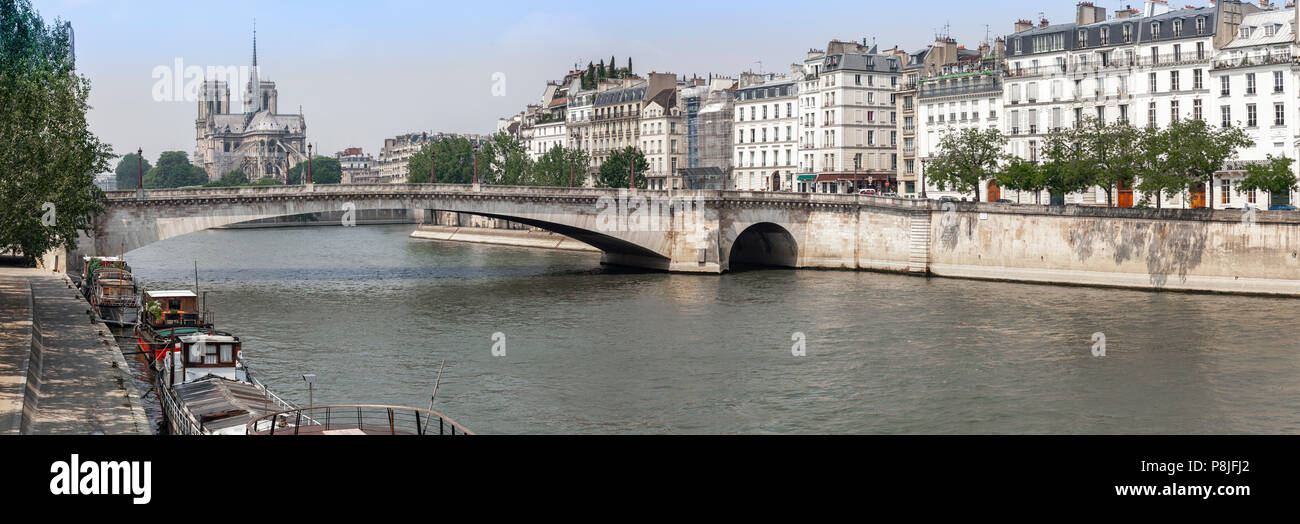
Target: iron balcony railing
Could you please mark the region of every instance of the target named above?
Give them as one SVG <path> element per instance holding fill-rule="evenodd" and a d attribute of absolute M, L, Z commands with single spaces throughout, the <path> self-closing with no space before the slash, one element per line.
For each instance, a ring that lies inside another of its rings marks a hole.
<path fill-rule="evenodd" d="M 1218 70 L 1256 66 L 1260 65 L 1285 64 L 1300 65 L 1300 58 L 1293 57 L 1288 53 L 1282 53 L 1280 54 L 1272 54 L 1264 56 L 1232 58 L 1219 59 L 1214 61 L 1212 68 Z"/>
<path fill-rule="evenodd" d="M 425 409 L 399 406 L 358 404 L 305 407 L 268 414 L 254 419 L 247 424 L 246 432 L 250 435 L 362 434 L 413 435 L 474 435 L 468 429 L 440 413 Z M 312 420 L 315 424 L 303 423 Z"/>

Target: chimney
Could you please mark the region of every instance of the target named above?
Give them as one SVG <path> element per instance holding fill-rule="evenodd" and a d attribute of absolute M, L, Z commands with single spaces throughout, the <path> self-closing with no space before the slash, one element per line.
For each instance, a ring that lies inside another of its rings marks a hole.
<path fill-rule="evenodd" d="M 1115 19 L 1128 19 L 1137 16 L 1138 12 L 1137 10 L 1130 7 L 1131 6 L 1125 6 L 1127 8 L 1115 11 Z"/>
<path fill-rule="evenodd" d="M 1041 18 L 1039 27 L 1041 28 L 1045 28 L 1049 26 L 1049 22 L 1047 18 Z"/>
<path fill-rule="evenodd" d="M 1085 1 L 1077 3 L 1076 24 L 1081 26 L 1106 21 L 1106 14 L 1104 8 L 1095 6 L 1093 2 L 1089 1 Z"/>
<path fill-rule="evenodd" d="M 1024 19 L 1020 19 L 1015 22 L 1014 27 L 1014 32 L 1017 33 L 1023 32 L 1033 28 L 1033 23 L 1029 20 Z"/>

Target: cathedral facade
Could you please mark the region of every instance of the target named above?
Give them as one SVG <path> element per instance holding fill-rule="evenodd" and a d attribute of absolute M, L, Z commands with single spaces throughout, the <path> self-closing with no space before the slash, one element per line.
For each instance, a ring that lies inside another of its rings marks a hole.
<path fill-rule="evenodd" d="M 278 94 L 275 83 L 260 78 L 257 62 L 256 38 L 254 33 L 252 63 L 248 83 L 244 86 L 241 112 L 235 113 L 231 106 L 230 86 L 223 80 L 206 80 L 199 91 L 196 125 L 196 146 L 193 164 L 205 169 L 210 181 L 217 180 L 232 170 L 241 169 L 251 182 L 271 177 L 284 182 L 290 168 L 307 160 L 305 119 L 302 114 L 282 114 L 278 112 Z"/>

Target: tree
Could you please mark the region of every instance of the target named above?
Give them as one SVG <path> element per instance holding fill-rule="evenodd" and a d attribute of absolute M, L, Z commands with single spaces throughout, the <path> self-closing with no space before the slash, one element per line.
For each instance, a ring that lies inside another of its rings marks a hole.
<path fill-rule="evenodd" d="M 637 188 L 647 188 L 647 183 L 645 175 L 648 169 L 648 164 L 642 152 L 634 147 L 628 146 L 623 149 L 614 151 L 606 161 L 600 165 L 597 184 L 599 187 L 616 188 L 629 188 L 629 179 L 632 175 L 632 166 L 635 166 L 636 177 L 635 184 Z"/>
<path fill-rule="evenodd" d="M 1018 157 L 1011 157 L 997 175 L 997 182 L 1000 187 L 1018 192 L 1017 198 L 1019 198 L 1019 192 L 1035 192 L 1035 203 L 1039 203 L 1041 191 L 1045 188 L 1045 179 L 1043 175 L 1043 171 L 1037 162 L 1025 160 Z"/>
<path fill-rule="evenodd" d="M 1225 162 L 1234 157 L 1241 148 L 1253 146 L 1253 142 L 1240 127 L 1232 126 L 1214 129 L 1208 126 L 1204 121 L 1195 119 L 1180 119 L 1172 122 L 1165 130 L 1167 134 L 1166 146 L 1170 148 L 1167 157 L 1167 164 L 1170 170 L 1188 181 L 1184 188 L 1190 190 L 1192 186 L 1199 185 L 1206 188 L 1207 206 L 1213 198 L 1213 174 L 1222 169 Z"/>
<path fill-rule="evenodd" d="M 1162 206 L 1162 196 L 1167 195 L 1172 197 L 1188 187 L 1189 181 L 1171 167 L 1168 141 L 1171 136 L 1164 130 L 1148 127 L 1139 133 L 1140 150 L 1140 165 L 1138 189 L 1147 195 L 1155 195 L 1157 210 Z"/>
<path fill-rule="evenodd" d="M 531 168 L 531 161 L 524 146 L 516 137 L 502 131 L 494 134 L 490 140 L 480 148 L 479 178 L 483 183 L 499 185 L 525 185 L 527 176 Z M 484 160 L 488 161 L 485 166 Z"/>
<path fill-rule="evenodd" d="M 474 158 L 478 153 L 480 169 L 485 169 L 489 164 L 486 154 L 480 151 L 476 153 L 472 144 L 468 139 L 461 137 L 443 137 L 424 145 L 419 152 L 412 156 L 408 162 L 408 183 L 430 183 L 430 170 L 429 159 L 432 151 L 435 164 L 434 173 L 437 183 L 464 184 L 472 183 L 474 176 Z"/>
<path fill-rule="evenodd" d="M 221 177 L 220 181 L 227 185 L 235 186 L 248 184 L 249 180 L 246 174 L 241 170 L 243 169 L 236 169 L 228 172 Z"/>
<path fill-rule="evenodd" d="M 549 186 L 569 186 L 571 182 L 576 185 L 582 181 L 578 178 L 584 175 L 590 159 L 587 153 L 579 149 L 569 149 L 557 144 L 541 156 L 533 165 L 532 173 L 528 181 L 528 185 Z"/>
<path fill-rule="evenodd" d="M 89 131 L 86 120 L 90 82 L 76 74 L 69 27 L 58 20 L 48 26 L 27 0 L 0 0 L 0 109 L 0 184 L 0 250 L 17 250 L 28 263 L 57 246 L 76 249 L 78 233 L 91 229 L 93 217 L 102 210 L 102 192 L 94 184 L 95 174 L 109 171 L 113 150 Z"/>
<path fill-rule="evenodd" d="M 130 153 L 123 156 L 115 168 L 116 182 L 116 188 L 119 190 L 130 190 L 137 189 L 138 180 L 143 172 L 148 172 L 152 167 L 148 160 L 144 159 L 141 165 L 141 155 L 134 153 Z"/>
<path fill-rule="evenodd" d="M 1080 191 L 1095 184 L 1091 177 L 1090 166 L 1091 159 L 1086 156 L 1082 136 L 1085 132 L 1083 128 L 1072 127 L 1052 130 L 1044 139 L 1041 153 L 1045 160 L 1041 167 L 1041 172 L 1043 188 L 1051 194 L 1060 195 Z"/>
<path fill-rule="evenodd" d="M 311 180 L 313 184 L 337 184 L 341 182 L 342 175 L 340 162 L 335 158 L 326 156 L 322 157 L 313 157 L 310 164 Z M 303 161 L 294 166 L 287 172 L 286 179 L 287 184 L 299 184 L 305 182 L 309 162 Z"/>
<path fill-rule="evenodd" d="M 1276 205 L 1284 205 L 1289 204 L 1290 194 L 1297 189 L 1297 178 L 1291 168 L 1295 160 L 1285 156 L 1275 157 L 1270 154 L 1264 164 L 1251 164 L 1246 167 L 1247 175 L 1238 185 L 1239 191 L 1251 191 L 1262 190 L 1267 192 L 1271 195 L 1270 203 Z"/>
<path fill-rule="evenodd" d="M 1105 166 L 1105 169 L 1096 171 L 1089 178 L 1106 192 L 1108 206 L 1114 205 L 1113 191 L 1123 186 L 1132 188 L 1143 168 L 1144 153 L 1142 147 L 1141 132 L 1126 121 L 1112 123 L 1104 127 L 1100 135 L 1093 139 L 1092 156 L 1095 161 Z"/>
<path fill-rule="evenodd" d="M 154 167 L 145 173 L 144 178 L 145 188 L 173 188 L 203 185 L 208 182 L 207 173 L 201 168 L 193 165 L 189 162 L 187 153 L 180 151 L 166 151 L 161 154 L 157 163 Z"/>
<path fill-rule="evenodd" d="M 941 189 L 946 190 L 950 187 L 959 192 L 975 191 L 975 200 L 979 202 L 979 186 L 982 180 L 994 177 L 1004 156 L 1003 149 L 1007 139 L 996 129 L 981 130 L 968 128 L 957 131 L 947 132 L 940 141 L 937 152 L 929 161 L 926 169 L 927 179 Z"/>

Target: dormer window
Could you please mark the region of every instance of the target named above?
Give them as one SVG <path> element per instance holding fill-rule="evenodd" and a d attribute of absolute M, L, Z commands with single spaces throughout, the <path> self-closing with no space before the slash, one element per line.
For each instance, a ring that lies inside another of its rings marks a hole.
<path fill-rule="evenodd" d="M 1127 43 L 1131 41 L 1132 29 L 1132 24 L 1124 24 L 1122 27 L 1122 38 L 1124 43 Z"/>
<path fill-rule="evenodd" d="M 1087 31 L 1085 30 L 1078 31 L 1077 44 L 1075 45 L 1082 47 L 1087 45 Z"/>
<path fill-rule="evenodd" d="M 1151 24 L 1151 33 L 1153 39 L 1160 39 L 1160 22 L 1155 22 Z"/>
<path fill-rule="evenodd" d="M 1251 33 L 1251 27 L 1247 26 L 1243 26 L 1239 28 L 1239 36 L 1242 38 L 1249 38 Z"/>
<path fill-rule="evenodd" d="M 1182 20 L 1174 20 L 1172 24 L 1173 26 L 1173 36 L 1178 37 L 1176 36 L 1181 36 L 1182 32 Z"/>
<path fill-rule="evenodd" d="M 1100 30 L 1100 45 L 1108 45 L 1109 37 L 1109 27 L 1101 27 Z"/>
<path fill-rule="evenodd" d="M 1265 27 L 1265 36 L 1274 36 L 1276 33 L 1277 25 L 1270 25 Z"/>
<path fill-rule="evenodd" d="M 1199 35 L 1204 34 L 1206 26 L 1206 21 L 1205 17 L 1198 17 L 1196 20 L 1196 33 Z"/>

